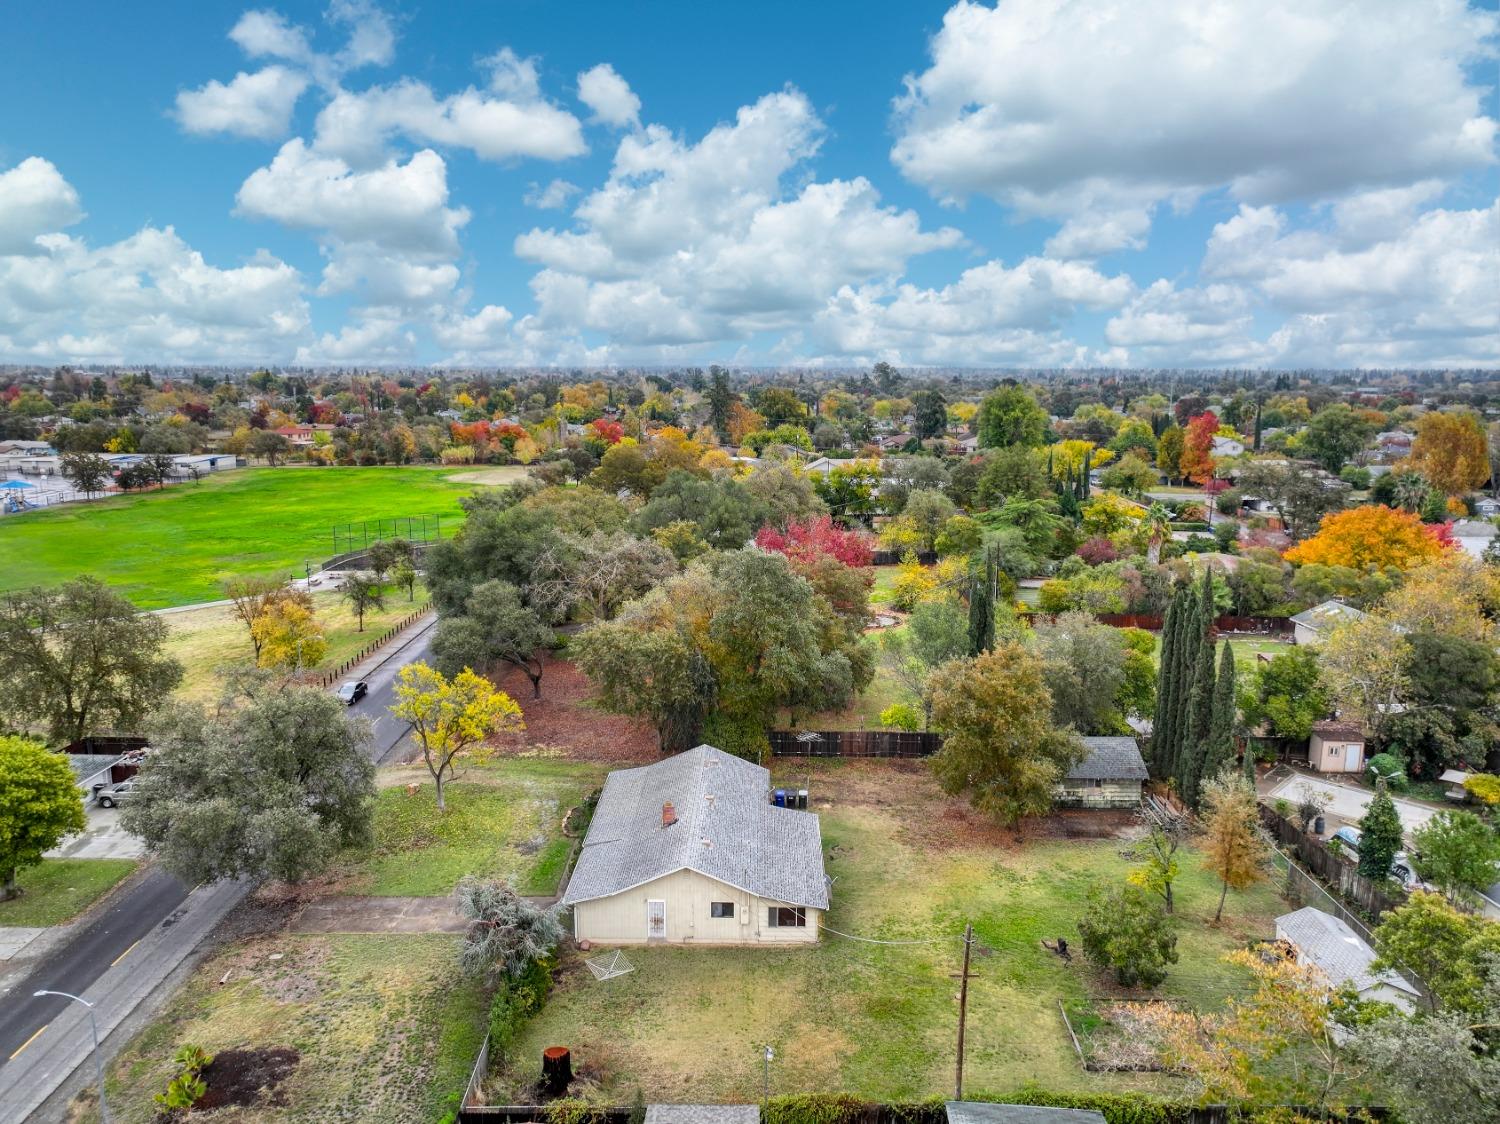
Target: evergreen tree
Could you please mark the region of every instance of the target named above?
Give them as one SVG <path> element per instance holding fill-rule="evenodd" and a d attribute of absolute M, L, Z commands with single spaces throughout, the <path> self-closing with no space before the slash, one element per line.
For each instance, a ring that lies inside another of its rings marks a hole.
<path fill-rule="evenodd" d="M 1201 775 L 1204 779 L 1217 776 L 1231 759 L 1233 752 L 1233 736 L 1236 714 L 1236 666 L 1232 647 L 1227 641 L 1223 644 L 1212 702 L 1212 717 Z"/>
<path fill-rule="evenodd" d="M 1190 589 L 1184 592 L 1184 608 L 1179 626 L 1180 632 L 1175 663 L 1176 686 L 1174 706 L 1172 752 L 1170 774 L 1177 782 L 1179 794 L 1185 796 L 1182 789 L 1186 767 L 1186 758 L 1193 743 L 1192 724 L 1192 707 L 1194 682 L 1204 635 L 1200 605 Z"/>
<path fill-rule="evenodd" d="M 993 649 L 995 638 L 995 600 L 998 589 L 998 562 L 994 550 L 986 551 L 979 573 L 971 575 L 969 593 L 969 639 L 971 656 L 978 656 Z"/>
<path fill-rule="evenodd" d="M 1262 437 L 1262 404 L 1257 400 L 1254 424 L 1253 445 L 1251 450 L 1257 453 L 1261 451 Z"/>
<path fill-rule="evenodd" d="M 1197 806 L 1199 783 L 1206 775 L 1204 765 L 1212 723 L 1215 691 L 1214 646 L 1211 636 L 1213 613 L 1213 578 L 1211 570 L 1205 577 L 1201 589 L 1203 595 L 1198 608 L 1198 622 L 1201 632 L 1196 644 L 1196 656 L 1192 669 L 1192 687 L 1189 695 L 1185 719 L 1186 735 L 1183 746 L 1181 774 L 1179 784 L 1185 800 L 1193 807 Z"/>
<path fill-rule="evenodd" d="M 1389 877 L 1390 867 L 1395 854 L 1402 846 L 1402 823 L 1383 782 L 1360 822 L 1360 836 L 1358 870 L 1361 875 L 1378 882 Z"/>
<path fill-rule="evenodd" d="M 1151 772 L 1160 779 L 1169 773 L 1172 759 L 1170 750 L 1172 734 L 1173 702 L 1176 686 L 1175 672 L 1179 622 L 1182 600 L 1180 592 L 1174 592 L 1166 611 L 1163 624 L 1156 699 L 1151 746 Z"/>

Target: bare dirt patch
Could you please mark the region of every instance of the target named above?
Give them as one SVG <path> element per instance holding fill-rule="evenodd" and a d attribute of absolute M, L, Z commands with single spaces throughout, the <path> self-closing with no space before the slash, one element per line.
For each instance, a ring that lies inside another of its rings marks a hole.
<path fill-rule="evenodd" d="M 594 689 L 585 675 L 569 661 L 549 660 L 542 679 L 543 699 L 533 699 L 531 683 L 517 668 L 495 676 L 495 683 L 514 698 L 521 707 L 526 727 L 523 733 L 496 738 L 496 745 L 506 754 L 538 753 L 576 760 L 617 764 L 639 764 L 658 758 L 657 734 L 649 723 L 633 718 L 609 713 L 594 705 Z"/>
<path fill-rule="evenodd" d="M 300 1054 L 295 1048 L 282 1046 L 258 1049 L 232 1049 L 219 1052 L 200 1075 L 209 1090 L 194 1105 L 195 1110 L 203 1111 L 231 1106 L 246 1107 L 261 1105 L 284 1107 L 287 1103 L 284 1093 L 278 1088 L 296 1069 L 300 1061 Z"/>

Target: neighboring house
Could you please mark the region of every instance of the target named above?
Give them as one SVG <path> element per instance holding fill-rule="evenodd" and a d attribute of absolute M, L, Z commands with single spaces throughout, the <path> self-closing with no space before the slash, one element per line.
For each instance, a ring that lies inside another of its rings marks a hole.
<path fill-rule="evenodd" d="M 1329 719 L 1312 724 L 1308 755 L 1310 768 L 1323 773 L 1361 773 L 1365 767 L 1365 739 L 1362 729 L 1356 724 Z"/>
<path fill-rule="evenodd" d="M 213 453 L 211 454 L 188 454 L 176 455 L 172 458 L 175 470 L 181 475 L 188 476 L 195 471 L 200 474 L 237 468 L 238 461 L 236 455 L 225 453 Z"/>
<path fill-rule="evenodd" d="M 0 441 L 0 455 L 28 457 L 46 457 L 57 456 L 56 451 L 47 441 L 22 440 L 17 439 Z"/>
<path fill-rule="evenodd" d="M 945 1105 L 948 1124 L 1106 1124 L 1106 1118 L 1096 1110 L 979 1102 L 966 1102 L 948 1101 Z"/>
<path fill-rule="evenodd" d="M 809 461 L 802 467 L 803 474 L 807 476 L 818 475 L 826 480 L 834 469 L 853 462 L 846 460 L 837 460 L 824 456 L 819 456 Z"/>
<path fill-rule="evenodd" d="M 1236 457 L 1244 454 L 1245 446 L 1241 441 L 1223 436 L 1212 437 L 1211 454 L 1216 457 Z"/>
<path fill-rule="evenodd" d="M 1372 947 L 1360 937 L 1341 919 L 1312 907 L 1306 907 L 1278 917 L 1275 922 L 1276 937 L 1292 946 L 1297 963 L 1315 967 L 1334 989 L 1351 984 L 1361 998 L 1380 1000 L 1410 1013 L 1420 995 L 1414 987 L 1396 973 L 1389 971 L 1376 972 L 1370 967 L 1377 956 Z"/>
<path fill-rule="evenodd" d="M 315 429 L 313 425 L 295 425 L 279 427 L 274 431 L 287 439 L 290 445 L 295 448 L 309 448 L 313 445 Z"/>
<path fill-rule="evenodd" d="M 573 908 L 574 938 L 606 944 L 682 943 L 705 944 L 778 944 L 816 941 L 829 897 L 817 814 L 770 804 L 770 774 L 766 769 L 705 744 L 647 766 L 609 773 L 562 904 Z"/>
<path fill-rule="evenodd" d="M 1482 559 L 1485 551 L 1497 534 L 1497 528 L 1493 523 L 1477 520 L 1457 520 L 1452 527 L 1452 533 L 1455 540 L 1466 553 L 1477 559 Z"/>
<path fill-rule="evenodd" d="M 1450 768 L 1445 770 L 1439 777 L 1439 782 L 1448 786 L 1445 792 L 1446 799 L 1458 803 L 1468 803 L 1470 795 L 1464 783 L 1474 774 L 1469 772 Z"/>
<path fill-rule="evenodd" d="M 1294 643 L 1301 645 L 1321 643 L 1333 629 L 1342 624 L 1361 619 L 1365 616 L 1363 612 L 1341 601 L 1328 600 L 1290 618 L 1294 627 Z"/>
<path fill-rule="evenodd" d="M 1479 498 L 1472 503 L 1478 517 L 1482 519 L 1492 519 L 1500 514 L 1500 499 L 1486 496 Z"/>
<path fill-rule="evenodd" d="M 1070 770 L 1056 790 L 1056 800 L 1059 805 L 1090 808 L 1129 808 L 1137 806 L 1141 800 L 1143 783 L 1149 776 L 1135 739 L 1128 736 L 1095 736 L 1081 738 L 1089 753 L 1084 760 Z"/>

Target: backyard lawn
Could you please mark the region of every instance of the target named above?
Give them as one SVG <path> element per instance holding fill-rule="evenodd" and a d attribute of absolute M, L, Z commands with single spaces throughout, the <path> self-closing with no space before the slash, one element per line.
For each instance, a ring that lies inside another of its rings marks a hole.
<path fill-rule="evenodd" d="M 21 897 L 0 903 L 0 927 L 44 927 L 62 924 L 84 910 L 128 875 L 138 865 L 133 859 L 45 859 L 38 865 L 25 868 L 18 875 L 17 882 L 23 891 Z"/>
<path fill-rule="evenodd" d="M 278 935 L 235 942 L 205 960 L 156 1021 L 134 1038 L 110 1067 L 108 1087 L 112 1117 L 125 1124 L 146 1124 L 160 1119 L 152 1099 L 175 1073 L 172 1056 L 185 1045 L 198 1045 L 213 1055 L 232 1049 L 290 1048 L 294 1069 L 253 1107 L 226 1110 L 237 1122 L 387 1122 L 434 1121 L 458 1102 L 483 1037 L 488 998 L 481 987 L 460 975 L 456 964 L 457 938 L 452 935 Z M 77 1120 L 97 1121 L 97 1110 L 88 1107 Z"/>
<path fill-rule="evenodd" d="M 206 605 L 163 616 L 169 628 L 166 651 L 184 666 L 184 678 L 177 691 L 179 698 L 200 701 L 215 701 L 221 689 L 225 671 L 254 662 L 249 632 L 229 605 Z M 385 630 L 428 602 L 426 592 L 419 583 L 415 589 L 416 601 L 408 601 L 405 589 L 387 589 L 385 609 L 366 612 L 364 632 L 359 632 L 356 615 L 336 590 L 313 592 L 314 611 L 329 641 L 328 653 L 317 669 L 330 669 L 344 662 Z"/>
<path fill-rule="evenodd" d="M 603 782 L 604 770 L 597 766 L 545 758 L 506 757 L 488 766 L 467 768 L 458 782 L 445 786 L 447 812 L 437 813 L 431 778 L 423 766 L 381 771 L 373 849 L 364 853 L 351 853 L 331 877 L 331 889 L 348 895 L 445 896 L 465 874 L 508 879 L 522 894 L 555 894 L 573 841 L 562 835 L 562 818 Z M 415 795 L 408 794 L 407 783 L 421 785 Z"/>
<path fill-rule="evenodd" d="M 1171 1080 L 1160 1075 L 1085 1074 L 1060 1019 L 1059 1000 L 1086 1022 L 1093 1004 L 1119 995 L 1080 958 L 1067 964 L 1039 943 L 1065 935 L 1072 944 L 1089 885 L 1119 882 L 1131 866 L 1125 841 L 1038 837 L 1021 843 L 940 794 L 924 767 L 889 763 L 807 762 L 779 769 L 777 780 L 808 781 L 820 812 L 833 898 L 821 944 L 809 949 L 630 948 L 634 972 L 600 983 L 583 967 L 578 952 L 566 953 L 554 994 L 492 1076 L 491 1101 L 507 1104 L 537 1079 L 543 1047 L 567 1043 L 592 1095 L 627 1104 L 638 1087 L 652 1100 L 753 1101 L 760 1097 L 762 1045 L 773 1045 L 772 1092 L 842 1091 L 884 1101 L 940 1096 L 951 1089 L 961 935 L 966 920 L 975 925 L 977 977 L 971 985 L 966 1080 L 972 1092 L 1004 1093 L 1030 1081 L 1058 1090 L 1141 1088 L 1172 1092 Z M 1153 996 L 1207 1009 L 1246 986 L 1240 970 L 1221 962 L 1225 952 L 1272 933 L 1272 919 L 1285 908 L 1268 885 L 1230 896 L 1223 927 L 1209 926 L 1219 890 L 1190 853 L 1177 884 L 1180 962 Z"/>
<path fill-rule="evenodd" d="M 319 562 L 335 554 L 331 531 L 335 524 L 430 515 L 441 515 L 445 537 L 463 520 L 458 500 L 473 491 L 481 469 L 457 470 L 429 467 L 314 468 L 284 467 L 247 469 L 208 475 L 201 482 L 0 518 L 0 591 L 55 583 L 87 573 L 115 587 L 142 608 L 155 608 L 218 599 L 224 579 L 262 574 L 302 574 L 305 562 Z"/>

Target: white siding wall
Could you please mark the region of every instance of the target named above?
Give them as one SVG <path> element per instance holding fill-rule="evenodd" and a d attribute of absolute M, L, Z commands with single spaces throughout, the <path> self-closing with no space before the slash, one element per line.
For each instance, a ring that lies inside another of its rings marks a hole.
<path fill-rule="evenodd" d="M 806 909 L 806 927 L 772 927 L 767 924 L 767 910 L 774 904 L 693 871 L 679 871 L 619 894 L 574 906 L 574 937 L 608 945 L 647 943 L 647 901 L 657 900 L 666 902 L 666 941 L 670 943 L 719 944 L 777 944 L 817 942 L 821 910 Z M 734 918 L 711 918 L 711 902 L 734 902 Z"/>

